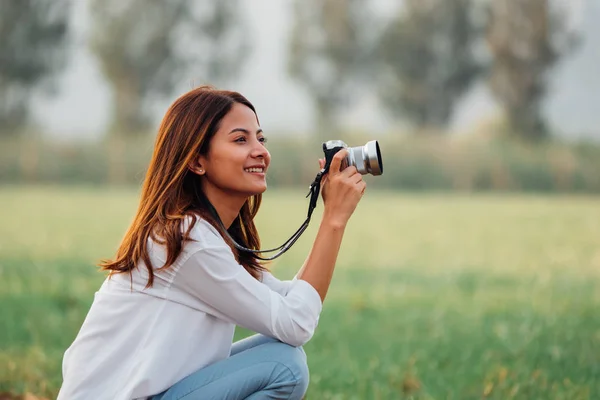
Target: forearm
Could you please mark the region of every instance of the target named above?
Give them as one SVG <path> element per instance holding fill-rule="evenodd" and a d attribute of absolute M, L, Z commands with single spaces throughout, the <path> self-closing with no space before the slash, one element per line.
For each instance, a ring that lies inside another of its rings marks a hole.
<path fill-rule="evenodd" d="M 319 294 L 323 302 L 325 298 L 332 278 L 332 277 L 345 229 L 345 223 L 341 223 L 337 222 L 326 213 L 324 214 L 312 248 L 302 267 L 296 277 L 306 281 L 314 287 Z"/>

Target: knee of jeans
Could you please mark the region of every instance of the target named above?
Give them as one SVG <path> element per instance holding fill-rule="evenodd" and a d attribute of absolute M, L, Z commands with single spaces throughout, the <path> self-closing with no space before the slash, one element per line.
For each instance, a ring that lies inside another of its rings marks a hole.
<path fill-rule="evenodd" d="M 295 347 L 279 342 L 277 352 L 279 360 L 278 361 L 287 367 L 293 375 L 293 379 L 297 382 L 297 385 L 303 387 L 303 392 L 305 392 L 308 387 L 309 381 L 309 372 L 306 355 L 302 347 Z"/>

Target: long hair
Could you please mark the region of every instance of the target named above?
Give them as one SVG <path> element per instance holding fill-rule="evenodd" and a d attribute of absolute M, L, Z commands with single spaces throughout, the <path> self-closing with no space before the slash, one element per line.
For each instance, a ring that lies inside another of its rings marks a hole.
<path fill-rule="evenodd" d="M 236 260 L 254 277 L 258 279 L 259 272 L 266 269 L 251 253 L 238 251 L 209 211 L 209 202 L 201 188 L 199 176 L 190 171 L 189 167 L 200 155 L 207 155 L 211 139 L 215 134 L 223 117 L 227 114 L 235 103 L 241 103 L 256 112 L 253 106 L 247 99 L 237 92 L 217 90 L 209 86 L 203 86 L 192 90 L 178 98 L 170 107 L 162 120 L 155 143 L 153 154 L 143 184 L 140 201 L 136 214 L 119 247 L 114 260 L 102 260 L 99 266 L 112 274 L 131 272 L 141 259 L 150 273 L 146 287 L 152 286 L 154 277 L 153 268 L 147 249 L 148 238 L 166 246 L 167 256 L 165 264 L 156 268 L 164 269 L 172 266 L 180 254 L 185 242 L 190 240 L 190 232 L 200 216 L 217 229 L 231 248 Z M 260 240 L 254 221 L 263 196 L 259 194 L 248 198 L 242 207 L 239 214 L 227 231 L 239 244 L 251 249 L 260 249 Z M 183 233 L 185 217 L 191 217 L 192 222 Z"/>

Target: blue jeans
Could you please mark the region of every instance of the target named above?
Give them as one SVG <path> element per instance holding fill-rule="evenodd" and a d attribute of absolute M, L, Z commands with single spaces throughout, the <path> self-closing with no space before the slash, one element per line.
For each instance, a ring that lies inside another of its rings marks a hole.
<path fill-rule="evenodd" d="M 294 347 L 263 335 L 254 335 L 233 344 L 230 357 L 205 367 L 193 373 L 162 393 L 152 397 L 151 400 L 170 400 L 221 399 L 225 400 L 242 399 L 256 400 L 267 399 L 302 399 L 308 387 L 309 377 L 306 355 L 301 347 Z"/>

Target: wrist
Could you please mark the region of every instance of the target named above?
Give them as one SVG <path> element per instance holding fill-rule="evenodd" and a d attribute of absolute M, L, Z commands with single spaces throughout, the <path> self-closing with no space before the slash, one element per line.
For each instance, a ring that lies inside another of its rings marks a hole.
<path fill-rule="evenodd" d="M 344 230 L 347 224 L 347 219 L 335 215 L 326 211 L 323 214 L 321 225 L 323 225 L 332 228 L 336 230 Z"/>

